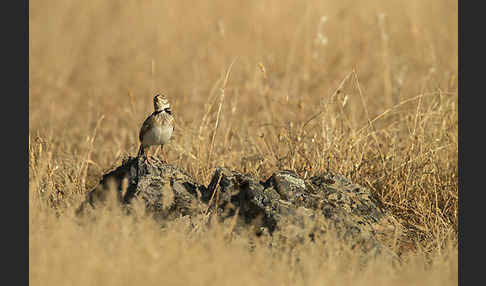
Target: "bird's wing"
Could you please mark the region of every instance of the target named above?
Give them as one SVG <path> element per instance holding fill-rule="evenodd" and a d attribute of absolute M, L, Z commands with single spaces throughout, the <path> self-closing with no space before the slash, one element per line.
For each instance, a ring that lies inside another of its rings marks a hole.
<path fill-rule="evenodd" d="M 155 118 L 152 113 L 151 115 L 147 117 L 143 123 L 139 133 L 139 138 L 140 142 L 144 141 L 142 140 L 145 134 L 155 122 L 154 123 L 154 118 Z"/>

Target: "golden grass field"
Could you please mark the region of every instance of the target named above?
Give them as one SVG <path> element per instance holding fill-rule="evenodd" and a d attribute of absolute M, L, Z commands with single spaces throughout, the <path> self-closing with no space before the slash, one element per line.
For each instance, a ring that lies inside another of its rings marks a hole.
<path fill-rule="evenodd" d="M 253 0 L 249 1 L 82 1 L 30 1 L 29 79 L 29 278 L 31 285 L 454 285 L 458 283 L 458 79 L 458 1 L 392 1 L 388 0 L 342 1 Z M 181 218 L 162 228 L 147 215 L 125 216 L 115 207 L 97 210 L 99 217 L 93 221 L 74 217 L 74 211 L 104 172 L 118 164 L 124 155 L 137 155 L 140 124 L 152 110 L 152 97 L 156 91 L 166 91 L 177 123 L 173 139 L 165 148 L 170 162 L 184 169 L 198 181 L 207 185 L 216 166 L 223 165 L 265 179 L 278 169 L 291 169 L 303 176 L 311 176 L 329 169 L 373 190 L 405 230 L 393 246 L 404 262 L 398 266 L 379 259 L 360 265 L 355 253 L 331 238 L 326 245 L 308 242 L 293 248 L 268 249 L 254 236 L 229 236 L 224 225 L 196 232 Z M 226 87 L 222 89 L 224 76 L 233 61 Z"/>

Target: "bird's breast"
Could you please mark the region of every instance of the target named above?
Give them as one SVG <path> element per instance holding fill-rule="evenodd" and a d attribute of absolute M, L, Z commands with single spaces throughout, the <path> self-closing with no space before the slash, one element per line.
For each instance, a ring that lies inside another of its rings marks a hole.
<path fill-rule="evenodd" d="M 168 142 L 172 134 L 173 128 L 168 126 L 164 127 L 157 126 L 152 128 L 148 130 L 143 139 L 143 144 L 148 145 L 160 145 L 164 144 Z"/>

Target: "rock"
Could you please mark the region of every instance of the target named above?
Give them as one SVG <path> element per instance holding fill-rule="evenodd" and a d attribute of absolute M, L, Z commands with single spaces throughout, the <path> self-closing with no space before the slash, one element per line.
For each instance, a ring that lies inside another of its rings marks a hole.
<path fill-rule="evenodd" d="M 380 241 L 376 238 L 377 233 L 387 229 L 391 235 L 394 229 L 391 216 L 381 209 L 379 200 L 366 188 L 352 183 L 344 177 L 330 172 L 304 180 L 295 173 L 287 170 L 276 172 L 266 182 L 259 182 L 250 176 L 218 167 L 203 197 L 208 204 L 207 198 L 212 197 L 214 192 L 219 190 L 218 208 L 220 212 L 230 206 L 232 210 L 228 216 L 232 216 L 239 207 L 239 214 L 248 224 L 260 215 L 262 219 L 259 226 L 272 233 L 278 228 L 288 224 L 304 229 L 306 224 L 312 224 L 312 229 L 306 234 L 312 237 L 318 233 L 326 233 L 330 227 L 337 231 L 341 238 L 352 242 L 366 252 L 381 253 L 385 249 Z M 323 222 L 315 219 L 321 214 L 327 220 Z"/>
<path fill-rule="evenodd" d="M 205 187 L 194 181 L 189 175 L 179 168 L 171 165 L 163 164 L 160 160 L 154 159 L 151 164 L 144 162 L 142 158 L 130 157 L 122 161 L 121 165 L 114 170 L 107 173 L 103 176 L 98 186 L 88 193 L 86 201 L 81 204 L 77 211 L 78 214 L 82 214 L 86 209 L 88 205 L 94 208 L 99 204 L 104 202 L 110 189 L 111 184 L 115 190 L 119 203 L 123 205 L 130 203 L 133 198 L 137 198 L 143 200 L 147 209 L 155 214 L 155 218 L 173 218 L 192 214 L 201 207 L 200 197 L 201 191 L 205 192 Z"/>
<path fill-rule="evenodd" d="M 306 179 L 302 178 L 292 171 L 285 170 L 279 171 L 263 182 L 248 175 L 218 166 L 207 188 L 198 183 L 184 171 L 177 167 L 164 164 L 154 157 L 152 165 L 138 158 L 130 157 L 123 161 L 121 166 L 103 176 L 98 187 L 89 193 L 86 201 L 78 209 L 81 214 L 87 205 L 94 207 L 106 200 L 106 192 L 110 184 L 114 184 L 119 202 L 123 205 L 128 204 L 136 197 L 144 202 L 147 209 L 154 213 L 155 217 L 164 220 L 185 216 L 196 216 L 206 211 L 210 211 L 222 221 L 237 218 L 235 229 L 253 227 L 258 235 L 266 232 L 272 235 L 276 230 L 290 227 L 298 230 L 312 239 L 316 235 L 328 232 L 330 228 L 335 229 L 340 239 L 347 240 L 367 253 L 382 253 L 386 247 L 378 239 L 380 235 L 390 235 L 394 232 L 393 218 L 382 209 L 379 201 L 369 189 L 353 183 L 343 176 L 329 172 Z"/>

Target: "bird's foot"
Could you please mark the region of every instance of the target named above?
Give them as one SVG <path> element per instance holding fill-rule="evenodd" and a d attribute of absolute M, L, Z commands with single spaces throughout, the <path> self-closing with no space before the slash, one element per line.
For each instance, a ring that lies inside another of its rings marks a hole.
<path fill-rule="evenodd" d="M 151 161 L 149 156 L 145 156 L 144 162 L 147 163 L 151 164 L 152 165 L 153 164 L 152 159 Z"/>

